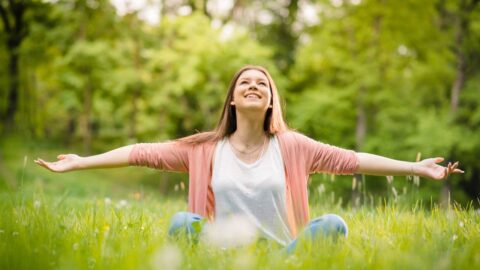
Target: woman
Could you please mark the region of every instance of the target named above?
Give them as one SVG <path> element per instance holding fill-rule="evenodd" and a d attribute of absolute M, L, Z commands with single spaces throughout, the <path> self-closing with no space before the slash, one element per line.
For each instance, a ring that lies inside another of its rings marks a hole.
<path fill-rule="evenodd" d="M 226 220 L 233 215 L 245 217 L 259 232 L 264 237 L 273 239 L 293 251 L 300 235 L 311 237 L 318 235 L 348 235 L 348 229 L 344 221 L 339 216 L 331 214 L 309 221 L 307 190 L 307 181 L 310 173 L 321 172 L 337 174 L 406 175 L 416 175 L 437 180 L 445 179 L 450 173 L 464 173 L 457 167 L 459 162 L 445 166 L 436 165 L 444 158 L 431 158 L 416 162 L 400 161 L 366 153 L 359 153 L 320 143 L 289 129 L 283 119 L 278 93 L 273 80 L 267 70 L 259 66 L 245 66 L 236 73 L 231 82 L 218 126 L 213 131 L 201 133 L 169 142 L 131 145 L 123 147 L 95 156 L 83 157 L 73 154 L 59 155 L 57 162 L 48 162 L 38 159 L 36 163 L 54 172 L 62 172 L 85 169 L 117 167 L 132 165 L 139 166 L 146 166 L 163 170 L 185 172 L 189 173 L 189 189 L 188 212 L 177 213 L 173 218 L 169 233 L 173 234 L 179 231 L 195 234 L 199 233 L 192 224 L 206 218 L 217 221 Z"/>

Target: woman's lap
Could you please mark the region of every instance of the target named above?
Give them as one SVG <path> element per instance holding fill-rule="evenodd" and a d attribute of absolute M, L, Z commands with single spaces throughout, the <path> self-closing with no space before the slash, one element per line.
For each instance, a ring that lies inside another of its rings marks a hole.
<path fill-rule="evenodd" d="M 348 227 L 344 220 L 340 216 L 333 214 L 324 214 L 326 215 L 313 219 L 306 225 L 304 229 L 286 248 L 287 252 L 290 253 L 294 251 L 299 242 L 304 241 L 313 242 L 319 238 L 328 237 L 336 238 L 340 236 L 348 236 Z M 193 237 L 195 238 L 199 236 L 202 230 L 202 225 L 205 217 L 189 212 L 177 212 L 172 218 L 170 227 L 168 233 L 171 236 L 181 234 L 186 234 L 188 238 Z"/>

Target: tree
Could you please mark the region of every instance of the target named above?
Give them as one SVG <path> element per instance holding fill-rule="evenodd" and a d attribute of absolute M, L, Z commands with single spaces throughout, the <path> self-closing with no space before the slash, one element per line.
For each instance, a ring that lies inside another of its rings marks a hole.
<path fill-rule="evenodd" d="M 455 77 L 451 85 L 450 96 L 450 113 L 453 119 L 452 124 L 459 121 L 458 113 L 460 102 L 460 97 L 463 89 L 470 76 L 479 76 L 478 71 L 475 72 L 479 65 L 470 59 L 478 58 L 478 52 L 479 46 L 469 42 L 469 37 L 473 34 L 472 23 L 479 15 L 475 16 L 476 8 L 479 6 L 480 0 L 462 0 L 452 2 L 440 1 L 439 6 L 439 11 L 442 15 L 442 27 L 445 29 L 452 28 L 452 47 L 455 58 L 454 62 L 455 68 Z M 451 188 L 451 184 L 448 180 L 443 183 L 441 198 L 442 202 L 445 206 L 450 198 Z M 450 155 L 454 158 L 461 157 L 455 149 L 451 149 Z M 472 169 L 475 171 L 472 173 L 478 175 L 478 168 Z M 480 189 L 477 184 L 476 190 L 478 195 Z"/>
<path fill-rule="evenodd" d="M 19 78 L 19 50 L 22 43 L 28 32 L 28 24 L 25 19 L 25 15 L 28 9 L 32 8 L 32 4 L 28 1 L 16 0 L 0 1 L 0 16 L 6 35 L 5 42 L 8 55 L 8 69 L 7 67 L 8 75 L 7 105 L 5 112 L 2 112 L 1 117 L 7 131 L 12 130 L 13 128 L 15 114 L 18 106 Z"/>
<path fill-rule="evenodd" d="M 437 24 L 439 15 L 435 1 L 407 1 L 397 2 L 375 1 L 363 1 L 359 3 L 320 1 L 321 11 L 320 24 L 309 29 L 309 42 L 299 48 L 297 55 L 297 61 L 290 74 L 293 82 L 291 88 L 294 92 L 289 99 L 298 103 L 291 114 L 295 122 L 311 135 L 327 142 L 362 151 L 367 151 L 402 159 L 414 159 L 416 153 L 420 151 L 427 155 L 438 155 L 446 152 L 458 143 L 456 129 L 440 123 L 448 123 L 448 84 L 455 74 L 450 64 L 452 58 L 449 33 L 439 28 Z M 373 191 L 381 191 L 382 186 L 376 182 L 375 187 L 369 187 Z M 355 188 L 361 182 L 357 177 Z M 354 192 L 354 200 L 359 197 Z"/>

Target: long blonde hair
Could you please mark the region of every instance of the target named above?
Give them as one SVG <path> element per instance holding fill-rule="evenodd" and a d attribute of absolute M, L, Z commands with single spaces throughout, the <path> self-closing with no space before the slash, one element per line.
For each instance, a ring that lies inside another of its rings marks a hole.
<path fill-rule="evenodd" d="M 242 73 L 248 70 L 256 70 L 262 72 L 267 78 L 270 86 L 270 90 L 272 98 L 270 102 L 272 108 L 268 108 L 266 113 L 263 127 L 266 134 L 271 135 L 288 130 L 288 127 L 284 120 L 277 88 L 271 76 L 265 68 L 261 66 L 250 65 L 246 65 L 237 72 L 232 79 L 229 86 L 228 91 L 223 107 L 221 117 L 215 129 L 211 131 L 199 133 L 179 139 L 179 141 L 191 144 L 197 144 L 207 142 L 215 142 L 224 138 L 225 137 L 230 135 L 236 131 L 236 112 L 234 107 L 230 104 L 233 98 L 233 93 L 238 79 Z"/>

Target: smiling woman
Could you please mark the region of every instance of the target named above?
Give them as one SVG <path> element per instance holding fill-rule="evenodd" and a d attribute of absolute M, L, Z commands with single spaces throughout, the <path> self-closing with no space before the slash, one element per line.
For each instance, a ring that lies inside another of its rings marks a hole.
<path fill-rule="evenodd" d="M 87 157 L 81 157 L 75 154 L 59 155 L 57 162 L 47 162 L 38 158 L 36 163 L 52 171 L 61 172 L 84 169 L 126 166 L 145 166 L 163 170 L 189 173 L 189 212 L 180 212 L 173 216 L 169 234 L 187 233 L 196 237 L 201 235 L 203 220 L 216 224 L 231 224 L 225 221 L 233 217 L 242 219 L 256 230 L 260 237 L 274 240 L 293 252 L 299 240 L 309 239 L 314 241 L 323 236 L 348 236 L 348 227 L 341 217 L 330 213 L 310 221 L 307 188 L 309 174 L 320 172 L 339 174 L 363 173 L 377 175 L 416 175 L 438 180 L 446 178 L 450 173 L 463 173 L 458 167 L 458 162 L 445 167 L 438 165 L 442 158 L 431 158 L 416 162 L 401 161 L 366 153 L 359 153 L 318 142 L 288 128 L 283 118 L 277 89 L 271 76 L 265 68 L 258 66 L 245 66 L 236 73 L 230 84 L 219 123 L 214 130 L 167 142 L 138 144 L 122 147 L 103 154 Z"/>

